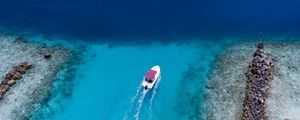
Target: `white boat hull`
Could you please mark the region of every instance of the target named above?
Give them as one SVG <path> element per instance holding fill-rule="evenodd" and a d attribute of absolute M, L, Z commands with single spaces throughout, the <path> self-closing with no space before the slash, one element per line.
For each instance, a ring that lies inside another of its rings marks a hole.
<path fill-rule="evenodd" d="M 149 70 L 157 71 L 156 72 L 155 76 L 154 74 L 153 82 L 150 83 L 145 80 L 146 76 L 144 78 L 142 82 L 142 86 L 146 89 L 150 89 L 153 88 L 153 87 L 155 84 L 160 78 L 160 69 L 159 65 L 157 65 L 153 67 Z"/>

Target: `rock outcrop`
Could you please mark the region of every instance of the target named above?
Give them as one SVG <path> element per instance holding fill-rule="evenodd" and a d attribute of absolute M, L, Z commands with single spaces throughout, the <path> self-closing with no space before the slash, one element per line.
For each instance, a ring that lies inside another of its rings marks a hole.
<path fill-rule="evenodd" d="M 10 72 L 6 74 L 3 81 L 1 82 L 0 87 L 0 99 L 2 99 L 7 92 L 8 90 L 9 92 L 10 87 L 16 84 L 16 81 L 21 79 L 22 78 L 22 74 L 25 74 L 26 72 L 26 70 L 28 70 L 32 68 L 32 64 L 30 64 L 27 62 L 23 62 L 18 65 L 19 66 L 12 68 L 14 69 L 10 71 Z"/>
<path fill-rule="evenodd" d="M 265 102 L 268 95 L 269 83 L 273 78 L 272 74 L 274 63 L 273 65 L 273 61 L 269 58 L 267 53 L 264 49 L 264 46 L 261 42 L 257 47 L 252 63 L 248 68 L 247 72 L 245 74 L 248 78 L 247 82 L 246 93 L 245 99 L 243 105 L 243 109 L 242 120 L 264 120 L 268 119 L 268 117 L 266 113 L 266 102 Z"/>

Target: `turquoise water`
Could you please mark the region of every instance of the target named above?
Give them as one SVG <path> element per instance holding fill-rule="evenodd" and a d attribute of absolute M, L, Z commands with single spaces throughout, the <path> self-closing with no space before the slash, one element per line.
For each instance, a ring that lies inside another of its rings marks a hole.
<path fill-rule="evenodd" d="M 0 6 L 0 30 L 2 34 L 9 30 L 12 34 L 25 35 L 42 35 L 31 39 L 37 39 L 39 43 L 45 43 L 53 45 L 60 43 L 65 46 L 75 49 L 75 56 L 66 69 L 60 71 L 52 87 L 51 96 L 45 100 L 33 119 L 62 120 L 119 120 L 124 118 L 137 119 L 136 114 L 143 120 L 170 120 L 203 119 L 205 114 L 203 93 L 205 82 L 210 73 L 217 55 L 223 51 L 226 45 L 243 40 L 258 40 L 259 33 L 263 32 L 263 37 L 272 36 L 270 41 L 276 41 L 272 38 L 278 37 L 286 39 L 293 38 L 299 38 L 300 24 L 300 1 L 292 0 L 287 1 L 279 0 L 248 0 L 244 1 L 238 0 L 133 0 L 126 1 L 120 0 L 32 0 L 2 0 Z M 131 106 L 131 99 L 135 96 L 142 79 L 147 70 L 158 63 L 162 68 L 162 79 L 157 89 L 147 93 L 141 104 L 137 104 L 140 94 Z M 157 93 L 153 98 L 152 105 L 150 103 L 153 93 Z M 75 47 L 67 42 L 75 43 Z M 137 108 L 141 105 L 141 109 Z"/>
<path fill-rule="evenodd" d="M 46 43 L 49 45 L 62 45 L 71 48 L 77 52 L 71 62 L 69 67 L 60 71 L 53 85 L 52 93 L 39 110 L 36 115 L 31 118 L 34 120 L 39 120 L 43 119 L 50 120 L 132 120 L 200 120 L 205 119 L 204 99 L 205 99 L 204 91 L 206 82 L 214 65 L 217 56 L 225 50 L 227 46 L 236 43 L 240 43 L 235 39 L 205 40 L 188 40 L 184 43 L 180 42 L 172 42 L 166 43 L 156 42 L 152 42 L 148 44 L 142 43 L 143 44 L 131 43 L 125 44 L 109 42 L 91 44 L 83 41 L 71 43 L 62 39 L 51 39 L 47 40 L 39 35 L 35 37 L 30 37 L 31 42 L 42 43 Z M 158 64 L 161 68 L 161 74 L 162 78 L 156 89 L 148 91 L 143 98 L 142 90 L 140 84 L 145 73 L 153 66 Z M 140 90 L 139 94 L 135 93 Z M 131 102 L 134 97 L 136 98 Z"/>
<path fill-rule="evenodd" d="M 185 44 L 171 43 L 168 44 L 154 43 L 147 45 L 123 45 L 105 44 L 87 45 L 87 54 L 81 57 L 87 59 L 83 64 L 79 65 L 76 72 L 76 76 L 73 80 L 72 93 L 71 97 L 65 97 L 61 96 L 53 99 L 61 99 L 56 102 L 50 101 L 45 109 L 53 109 L 53 113 L 49 114 L 47 110 L 44 110 L 47 119 L 52 120 L 80 120 L 84 119 L 91 120 L 120 120 L 125 118 L 129 120 L 136 118 L 138 104 L 131 105 L 131 99 L 134 97 L 144 75 L 151 67 L 157 64 L 161 67 L 161 74 L 162 78 L 158 87 L 155 91 L 148 91 L 141 105 L 139 112 L 138 118 L 142 120 L 155 120 L 170 119 L 174 120 L 195 119 L 203 117 L 204 110 L 199 109 L 203 101 L 201 92 L 205 83 L 205 80 L 207 75 L 216 55 L 221 51 L 220 45 L 218 45 L 213 42 L 204 42 L 190 42 Z M 150 105 L 151 96 L 156 93 Z M 137 103 L 140 96 L 133 102 Z M 55 87 L 69 87 L 67 86 L 59 86 L 59 84 Z M 61 92 L 62 88 L 54 92 Z M 198 98 L 195 102 L 195 97 Z M 152 110 L 149 109 L 151 105 Z"/>

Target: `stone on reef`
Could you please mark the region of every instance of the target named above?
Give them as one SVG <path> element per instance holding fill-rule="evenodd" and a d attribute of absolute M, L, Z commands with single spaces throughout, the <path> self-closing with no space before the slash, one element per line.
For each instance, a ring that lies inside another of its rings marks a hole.
<path fill-rule="evenodd" d="M 28 69 L 32 68 L 32 64 L 30 64 L 27 62 L 23 62 L 19 64 L 19 66 L 12 68 L 14 69 L 10 71 L 10 72 L 5 75 L 4 80 L 1 81 L 0 88 L 0 99 L 2 99 L 5 94 L 10 88 L 10 86 L 12 86 L 16 84 L 16 80 L 18 80 L 22 78 L 22 74 L 25 74 Z"/>
<path fill-rule="evenodd" d="M 23 37 L 21 36 L 18 37 L 14 39 L 16 40 L 13 41 L 18 42 L 24 42 L 24 43 L 28 41 Z"/>
<path fill-rule="evenodd" d="M 7 85 L 1 85 L 0 88 L 0 94 L 3 95 L 7 92 L 6 91 L 10 90 L 9 89 L 9 86 Z"/>
<path fill-rule="evenodd" d="M 213 84 L 209 83 L 204 86 L 208 89 L 213 89 L 214 88 Z"/>
<path fill-rule="evenodd" d="M 272 77 L 271 70 L 272 72 L 273 61 L 268 59 L 267 56 L 267 52 L 262 48 L 264 48 L 263 44 L 258 44 L 257 47 L 258 48 L 255 52 L 254 56 L 252 63 L 248 68 L 245 74 L 248 78 L 247 83 L 248 84 L 246 90 L 246 97 L 244 103 L 243 114 L 242 120 L 255 119 L 267 119 L 267 116 L 265 110 L 266 105 L 265 103 L 265 99 L 268 93 L 267 94 L 268 86 L 268 81 L 272 79 L 271 75 Z"/>
<path fill-rule="evenodd" d="M 10 73 L 9 71 L 9 73 L 5 75 L 5 79 L 10 79 L 14 74 L 12 70 Z"/>
<path fill-rule="evenodd" d="M 32 68 L 32 64 L 31 64 L 27 62 L 23 62 L 18 66 L 25 68 L 27 70 Z"/>
<path fill-rule="evenodd" d="M 263 49 L 264 48 L 264 44 L 263 43 L 259 43 L 257 46 L 258 49 Z"/>
<path fill-rule="evenodd" d="M 22 78 L 21 74 L 22 75 L 20 72 L 16 72 L 13 76 L 12 79 L 17 80 L 21 79 Z"/>
<path fill-rule="evenodd" d="M 25 74 L 26 73 L 26 69 L 22 67 L 19 67 L 15 70 L 17 71 L 21 73 L 21 74 Z"/>
<path fill-rule="evenodd" d="M 44 43 L 39 46 L 42 48 L 47 48 L 47 45 Z"/>
<path fill-rule="evenodd" d="M 49 53 L 45 53 L 44 56 L 45 59 L 49 59 L 53 56 Z"/>
<path fill-rule="evenodd" d="M 9 80 L 7 83 L 8 86 L 12 86 L 12 85 L 16 84 L 16 81 L 12 79 L 13 80 Z"/>

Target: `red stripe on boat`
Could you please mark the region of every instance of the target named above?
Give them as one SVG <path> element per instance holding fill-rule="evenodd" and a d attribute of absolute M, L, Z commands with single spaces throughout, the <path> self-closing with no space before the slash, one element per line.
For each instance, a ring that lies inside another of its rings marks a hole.
<path fill-rule="evenodd" d="M 147 78 L 154 79 L 155 75 L 157 72 L 158 71 L 153 70 L 149 70 L 146 75 Z"/>

